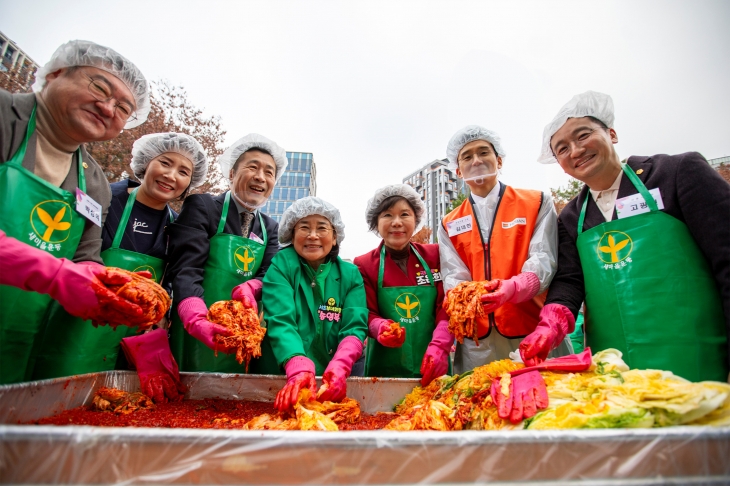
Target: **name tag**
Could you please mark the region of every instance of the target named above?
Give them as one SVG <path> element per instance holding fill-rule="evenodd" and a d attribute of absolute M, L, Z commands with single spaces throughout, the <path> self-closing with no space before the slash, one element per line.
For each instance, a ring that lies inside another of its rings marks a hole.
<path fill-rule="evenodd" d="M 615 204 L 618 218 L 620 219 L 633 216 L 644 213 L 650 212 L 650 209 L 644 200 L 641 194 L 637 193 L 617 200 Z M 653 188 L 649 192 L 657 204 L 659 210 L 665 209 L 659 188 Z"/>
<path fill-rule="evenodd" d="M 264 244 L 263 240 L 254 233 L 252 231 L 249 236 L 249 240 L 250 239 L 260 244 Z"/>
<path fill-rule="evenodd" d="M 85 193 L 78 188 L 76 188 L 76 210 L 85 217 L 101 228 L 101 218 L 102 206 Z"/>
<path fill-rule="evenodd" d="M 466 216 L 446 223 L 447 230 L 448 232 L 448 236 L 451 237 L 464 233 L 468 232 L 472 230 L 472 216 Z"/>
<path fill-rule="evenodd" d="M 513 227 L 517 225 L 526 225 L 526 218 L 515 218 L 513 221 L 509 222 L 502 222 L 502 228 L 504 229 L 508 229 Z"/>

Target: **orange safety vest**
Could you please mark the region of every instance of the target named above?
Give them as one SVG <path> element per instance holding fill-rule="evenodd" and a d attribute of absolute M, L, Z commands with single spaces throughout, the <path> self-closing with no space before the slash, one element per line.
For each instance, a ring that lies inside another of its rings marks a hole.
<path fill-rule="evenodd" d="M 530 241 L 534 231 L 542 201 L 542 192 L 533 190 L 517 189 L 501 184 L 500 196 L 492 226 L 489 230 L 489 242 L 485 243 L 472 207 L 473 203 L 471 196 L 458 207 L 444 217 L 442 224 L 448 235 L 448 222 L 452 227 L 452 233 L 459 233 L 459 228 L 465 228 L 471 225 L 471 230 L 449 236 L 452 244 L 468 268 L 474 281 L 498 279 L 508 279 L 520 273 L 528 255 Z M 544 304 L 547 291 L 519 304 L 506 303 L 489 316 L 488 322 L 480 321 L 478 331 L 482 339 L 488 336 L 494 326 L 500 334 L 508 338 L 524 337 L 535 329 L 539 320 L 539 314 Z"/>

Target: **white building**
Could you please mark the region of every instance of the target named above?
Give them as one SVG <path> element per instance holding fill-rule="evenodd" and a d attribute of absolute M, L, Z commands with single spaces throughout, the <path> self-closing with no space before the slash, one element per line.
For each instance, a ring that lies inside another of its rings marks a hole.
<path fill-rule="evenodd" d="M 441 160 L 437 159 L 404 178 L 403 183 L 411 186 L 419 193 L 426 206 L 426 224 L 432 231 L 430 242 L 435 242 L 438 226 L 445 215 L 449 212 L 452 201 L 462 193 L 466 193 L 466 186 L 463 181 L 456 176 L 455 172 L 447 168 L 448 163 L 446 159 Z"/>

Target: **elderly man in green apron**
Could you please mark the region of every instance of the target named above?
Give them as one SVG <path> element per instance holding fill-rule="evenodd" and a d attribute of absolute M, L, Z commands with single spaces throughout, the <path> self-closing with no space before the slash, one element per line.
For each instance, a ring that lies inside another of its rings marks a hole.
<path fill-rule="evenodd" d="M 85 317 L 97 314 L 100 304 L 113 305 L 123 312 L 140 313 L 141 309 L 117 298 L 103 285 L 107 277 L 100 257 L 101 229 L 109 204 L 111 195 L 104 173 L 83 148 L 82 143 L 114 139 L 124 128 L 132 128 L 144 122 L 150 109 L 148 85 L 142 73 L 128 60 L 113 50 L 87 41 L 71 41 L 58 48 L 49 62 L 37 72 L 32 94 L 11 94 L 0 90 L 0 264 L 0 294 L 3 306 L 0 316 L 0 383 L 13 383 L 29 379 L 33 368 L 33 358 L 49 303 L 54 299 L 74 316 Z"/>
<path fill-rule="evenodd" d="M 555 343 L 553 338 L 561 329 L 570 331 L 581 302 L 585 299 L 585 332 L 588 345 L 595 351 L 610 348 L 621 349 L 625 361 L 631 368 L 668 370 L 691 381 L 728 379 L 728 335 L 730 323 L 730 187 L 708 164 L 701 154 L 693 152 L 678 155 L 632 156 L 622 162 L 613 146 L 619 141 L 614 126 L 613 100 L 606 94 L 588 91 L 572 98 L 545 129 L 540 163 L 551 163 L 557 161 L 566 173 L 587 185 L 562 211 L 559 221 L 559 253 L 557 273 L 552 283 L 536 330 L 524 339 L 520 351 L 526 363 L 540 361 Z"/>
<path fill-rule="evenodd" d="M 275 185 L 285 172 L 288 162 L 285 151 L 274 142 L 258 134 L 250 134 L 238 140 L 221 155 L 219 162 L 222 173 L 230 176 L 230 190 L 218 196 L 199 194 L 188 197 L 176 222 L 170 226 L 170 262 L 166 279 L 172 283 L 174 304 L 176 309 L 171 330 L 171 345 L 173 354 L 182 371 L 199 371 L 241 373 L 246 370 L 233 357 L 221 353 L 234 353 L 236 349 L 224 349 L 214 343 L 215 334 L 230 335 L 228 329 L 207 321 L 207 310 L 210 305 L 220 300 L 239 299 L 246 305 L 257 308 L 256 300 L 260 300 L 263 277 L 278 249 L 278 223 L 260 211 L 268 200 Z"/>

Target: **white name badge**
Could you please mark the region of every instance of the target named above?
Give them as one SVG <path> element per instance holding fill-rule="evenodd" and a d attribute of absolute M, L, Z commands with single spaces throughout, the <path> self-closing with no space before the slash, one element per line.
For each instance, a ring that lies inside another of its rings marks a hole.
<path fill-rule="evenodd" d="M 639 193 L 638 193 L 617 200 L 615 204 L 618 218 L 620 219 L 633 216 L 644 213 L 650 212 L 650 209 L 644 200 L 643 196 Z M 649 192 L 657 204 L 659 210 L 665 209 L 659 188 L 653 188 Z"/>
<path fill-rule="evenodd" d="M 513 221 L 509 222 L 502 222 L 501 224 L 503 229 L 508 229 L 513 227 L 517 225 L 526 225 L 526 218 L 522 217 L 524 218 L 515 218 Z"/>
<path fill-rule="evenodd" d="M 78 188 L 76 188 L 76 210 L 85 217 L 101 228 L 101 218 L 102 206 L 85 193 Z"/>
<path fill-rule="evenodd" d="M 252 232 L 250 232 L 249 239 L 250 239 L 260 244 L 264 244 L 264 243 L 262 239 Z"/>
<path fill-rule="evenodd" d="M 446 223 L 446 225 L 449 237 L 452 237 L 464 233 L 468 232 L 472 230 L 472 216 L 466 216 Z"/>

